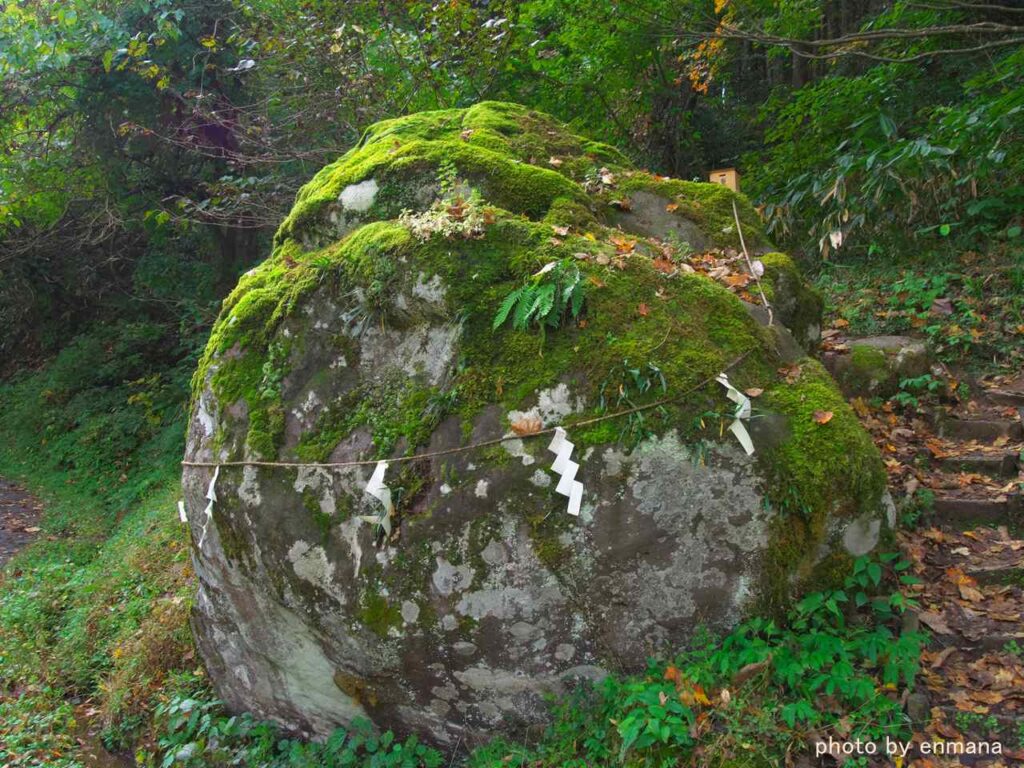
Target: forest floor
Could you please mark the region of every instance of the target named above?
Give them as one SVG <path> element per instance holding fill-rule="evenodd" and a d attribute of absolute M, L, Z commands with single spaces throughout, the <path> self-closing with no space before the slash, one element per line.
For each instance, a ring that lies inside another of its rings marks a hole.
<path fill-rule="evenodd" d="M 1020 410 L 1024 405 L 1024 382 L 1014 382 L 1011 388 L 998 381 L 980 383 L 973 396 L 945 404 L 923 418 L 917 414 L 866 420 L 885 456 L 892 486 L 906 497 L 904 528 L 899 535 L 900 545 L 920 580 L 912 592 L 920 607 L 915 618 L 932 632 L 932 642 L 922 655 L 918 706 L 930 721 L 919 738 L 930 741 L 1001 742 L 1005 760 L 1024 760 L 1024 546 L 1020 489 L 1021 452 L 1024 448 Z"/>
<path fill-rule="evenodd" d="M 896 333 L 927 339 L 932 354 L 940 352 L 929 375 L 903 381 L 892 397 L 853 396 L 849 401 L 883 453 L 891 492 L 901 513 L 896 540 L 920 583 L 904 589 L 919 607 L 906 615 L 906 629 L 927 628 L 932 638 L 922 655 L 919 680 L 906 708 L 914 721 L 915 744 L 946 742 L 1001 744 L 1000 757 L 918 755 L 905 764 L 927 768 L 968 765 L 990 768 L 1024 763 L 1024 403 L 1024 375 L 1019 374 L 1022 347 L 1021 296 L 1009 290 L 973 295 L 964 287 L 953 286 L 951 279 L 881 272 L 845 285 L 829 277 L 826 287 L 832 317 L 824 346 L 845 349 L 854 337 Z"/>
<path fill-rule="evenodd" d="M 0 478 L 0 568 L 4 565 L 15 553 L 34 539 L 40 532 L 39 524 L 43 513 L 41 502 L 18 486 Z"/>

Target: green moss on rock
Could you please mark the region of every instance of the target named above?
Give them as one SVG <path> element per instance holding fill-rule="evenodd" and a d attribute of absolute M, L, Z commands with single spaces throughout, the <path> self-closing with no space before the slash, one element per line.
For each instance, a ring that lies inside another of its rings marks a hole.
<path fill-rule="evenodd" d="M 400 626 L 402 622 L 400 608 L 371 587 L 367 587 L 363 592 L 357 616 L 362 624 L 380 637 L 386 637 L 391 629 Z"/>
<path fill-rule="evenodd" d="M 800 376 L 795 382 L 778 382 L 762 396 L 761 403 L 768 411 L 786 417 L 785 440 L 759 457 L 770 480 L 766 498 L 780 514 L 772 523 L 772 543 L 764 564 L 763 605 L 775 609 L 785 606 L 793 592 L 810 585 L 818 589 L 841 584 L 850 557 L 834 546 L 824 562 L 819 559 L 819 551 L 827 551 L 843 525 L 865 514 L 877 515 L 882 506 L 882 497 L 886 487 L 886 476 L 880 453 L 820 362 L 807 358 L 800 363 Z"/>
<path fill-rule="evenodd" d="M 759 257 L 765 269 L 762 283 L 777 319 L 785 325 L 804 349 L 810 351 L 816 347 L 820 335 L 824 303 L 820 293 L 804 279 L 799 269 L 790 257 L 782 253 L 772 252 Z"/>
<path fill-rule="evenodd" d="M 605 194 L 609 199 L 618 198 L 642 191 L 658 195 L 674 206 L 673 213 L 696 223 L 710 240 L 716 244 L 738 247 L 740 243 L 733 208 L 734 202 L 738 213 L 744 239 L 749 248 L 761 247 L 766 241 L 758 214 L 746 197 L 731 190 L 723 185 L 670 179 L 640 172 L 625 175 L 617 182 L 616 187 Z"/>

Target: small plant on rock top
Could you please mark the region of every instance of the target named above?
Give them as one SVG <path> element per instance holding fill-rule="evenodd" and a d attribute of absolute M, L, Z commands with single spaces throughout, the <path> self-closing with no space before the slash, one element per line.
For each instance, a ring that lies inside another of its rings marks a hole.
<path fill-rule="evenodd" d="M 445 162 L 438 171 L 439 196 L 427 210 L 420 212 L 402 210 L 398 220 L 411 231 L 413 235 L 422 240 L 428 240 L 437 233 L 447 240 L 459 236 L 467 239 L 483 237 L 487 226 L 494 218 L 484 207 L 482 197 L 478 191 L 459 179 L 456 167 L 450 162 Z"/>

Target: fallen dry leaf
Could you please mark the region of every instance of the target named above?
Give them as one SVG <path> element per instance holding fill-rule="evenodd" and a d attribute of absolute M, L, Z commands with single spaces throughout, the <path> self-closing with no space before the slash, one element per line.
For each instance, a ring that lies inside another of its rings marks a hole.
<path fill-rule="evenodd" d="M 640 303 L 637 309 L 638 314 L 642 317 L 645 317 L 649 315 L 650 311 L 649 306 L 645 303 Z"/>
<path fill-rule="evenodd" d="M 513 432 L 519 436 L 524 436 L 534 434 L 541 431 L 543 424 L 539 418 L 526 418 L 514 422 L 510 425 Z"/>
<path fill-rule="evenodd" d="M 954 653 L 957 649 L 954 645 L 946 648 L 937 655 L 930 665 L 932 669 L 937 669 L 941 667 L 953 652 Z"/>
<path fill-rule="evenodd" d="M 925 611 L 921 611 L 918 615 L 919 620 L 933 631 L 941 635 L 951 635 L 952 631 L 941 614 Z"/>
<path fill-rule="evenodd" d="M 769 667 L 773 660 L 771 654 L 762 661 L 748 664 L 740 669 L 732 678 L 732 686 L 735 688 L 757 675 Z"/>
<path fill-rule="evenodd" d="M 814 412 L 813 417 L 816 424 L 823 425 L 831 421 L 834 415 L 832 411 L 822 411 L 818 410 Z"/>
<path fill-rule="evenodd" d="M 870 415 L 871 411 L 870 407 L 864 399 L 863 397 L 857 397 L 851 400 L 851 405 L 858 416 L 862 418 L 866 418 Z"/>
<path fill-rule="evenodd" d="M 654 269 L 664 274 L 674 274 L 677 270 L 676 265 L 671 260 L 663 258 L 656 258 L 651 262 Z"/>
<path fill-rule="evenodd" d="M 800 377 L 802 370 L 798 364 L 792 364 L 778 369 L 779 375 L 783 376 L 787 384 L 788 383 L 795 383 Z"/>
<path fill-rule="evenodd" d="M 618 253 L 623 254 L 632 252 L 636 245 L 636 240 L 630 240 L 632 239 L 617 236 L 613 236 L 609 239 L 615 246 Z"/>
<path fill-rule="evenodd" d="M 981 602 L 985 596 L 977 589 L 969 584 L 961 583 L 958 586 L 961 597 L 970 602 Z"/>

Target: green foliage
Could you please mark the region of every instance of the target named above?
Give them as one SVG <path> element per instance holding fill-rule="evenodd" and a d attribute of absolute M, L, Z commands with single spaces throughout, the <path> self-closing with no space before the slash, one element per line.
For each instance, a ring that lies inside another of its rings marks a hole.
<path fill-rule="evenodd" d="M 110 743 L 127 744 L 146 720 L 156 691 L 174 692 L 173 669 L 191 665 L 184 621 L 189 592 L 184 538 L 173 517 L 187 378 L 220 299 L 259 255 L 311 170 L 379 137 L 365 167 L 410 169 L 456 155 L 463 175 L 508 186 L 516 214 L 568 210 L 582 232 L 591 213 L 573 206 L 571 181 L 623 160 L 615 147 L 580 139 L 589 167 L 557 171 L 562 138 L 520 130 L 508 115 L 476 107 L 477 122 L 424 152 L 396 146 L 405 131 L 428 143 L 443 126 L 402 117 L 383 128 L 388 136 L 359 138 L 362 127 L 376 119 L 505 97 L 549 111 L 661 172 L 700 177 L 712 165 L 741 165 L 745 188 L 763 203 L 771 234 L 828 254 L 867 256 L 870 265 L 855 276 L 825 269 L 822 284 L 841 297 L 853 333 L 922 331 L 942 359 L 1024 361 L 1024 277 L 1022 120 L 1024 56 L 1018 47 L 950 58 L 929 55 L 950 39 L 927 36 L 888 44 L 882 55 L 925 54 L 922 65 L 835 59 L 808 66 L 807 85 L 793 85 L 799 61 L 782 47 L 736 41 L 702 52 L 683 34 L 710 15 L 706 3 L 533 0 L 478 3 L 283 3 L 278 0 L 43 0 L 2 4 L 0 23 L 0 375 L 32 362 L 0 388 L 0 473 L 25 478 L 50 495 L 43 538 L 13 563 L 23 575 L 0 584 L 0 688 L 24 692 L 0 699 L 0 763 L 73 765 L 69 696 L 95 696 L 109 722 Z M 802 729 L 842 720 L 811 683 L 827 671 L 862 731 L 900 723 L 876 687 L 911 655 L 900 639 L 878 651 L 889 621 L 868 595 L 877 571 L 865 565 L 852 588 L 806 601 L 787 625 L 748 623 L 722 641 L 693 651 L 676 666 L 711 691 L 745 659 L 774 662 L 715 714 L 711 736 L 724 759 L 777 764 Z M 653 667 L 650 676 L 611 680 L 557 705 L 556 725 L 536 748 L 494 743 L 471 756 L 472 766 L 536 758 L 552 765 L 669 762 L 673 750 L 692 749 L 695 707 Z M 574 263 L 553 252 L 554 268 L 513 288 L 493 317 L 507 344 L 494 375 L 465 376 L 466 402 L 481 403 L 519 372 L 510 399 L 547 380 L 524 330 L 557 328 L 582 314 L 585 283 Z M 335 756 L 286 741 L 254 724 L 223 726 L 215 708 L 196 704 L 186 713 L 166 708 L 168 751 L 247 739 L 284 764 L 402 764 L 431 754 L 348 733 Z M 805 39 L 827 30 L 910 28 L 964 20 L 959 11 L 916 8 L 903 0 L 838 20 L 834 3 L 733 4 L 737 26 Z M 651 360 L 657 342 L 643 322 L 707 339 L 703 316 L 674 317 L 675 304 L 652 302 L 652 318 L 623 325 L 637 298 L 613 275 L 586 299 L 589 326 L 616 329 L 607 355 L 592 372 L 596 383 L 616 359 Z M 275 409 L 288 351 L 275 347 L 251 370 L 226 370 L 224 386 L 246 384 L 256 452 L 274 453 L 284 417 Z M 410 392 L 352 417 L 372 424 L 379 449 L 411 439 L 457 405 L 452 393 Z M 811 425 L 801 400 L 767 392 L 790 410 L 798 427 L 792 464 L 820 498 L 798 500 L 794 518 L 824 505 L 835 473 L 824 473 L 831 435 Z M 421 220 L 423 233 L 484 239 L 487 210 L 450 163 L 440 178 L 442 205 Z M 292 296 L 267 291 L 217 337 L 226 344 L 258 337 Z M 626 404 L 654 394 L 661 373 L 625 364 L 607 386 L 608 403 Z M 368 305 L 383 312 L 396 274 L 395 263 L 367 249 L 361 260 Z M 750 333 L 710 295 L 705 304 L 733 353 L 750 344 Z M 328 279 L 334 261 L 318 253 L 307 268 L 273 267 L 297 282 Z M 731 222 L 731 206 L 705 205 L 684 212 L 717 231 Z M 686 369 L 665 369 L 675 383 L 716 362 L 694 348 Z M 877 492 L 874 472 L 859 459 L 855 477 L 867 503 Z M 990 252 L 984 271 L 952 260 L 964 247 Z M 919 491 L 901 514 L 905 524 L 929 508 L 928 491 Z M 906 381 L 899 396 L 911 405 L 933 382 Z M 622 191 L 651 187 L 653 176 L 620 177 Z M 562 334 L 547 355 L 571 355 L 570 334 Z M 515 147 L 515 162 L 493 163 L 494 148 Z M 686 198 L 684 182 L 659 182 L 673 199 Z M 844 621 L 857 608 L 875 613 L 874 623 Z M 855 423 L 840 402 L 832 429 Z M 494 340 L 485 328 L 468 342 L 486 349 Z M 312 456 L 329 449 L 329 428 L 321 445 L 301 446 Z M 487 317 L 501 297 L 478 297 Z M 333 204 L 340 189 L 324 187 L 323 202 Z"/>
<path fill-rule="evenodd" d="M 585 296 L 585 286 L 580 270 L 568 258 L 555 262 L 550 262 L 535 274 L 522 286 L 514 290 L 504 298 L 493 319 L 493 329 L 498 329 L 508 321 L 515 330 L 526 330 L 531 324 L 542 328 L 558 328 L 567 317 L 574 320 L 580 316 Z"/>
<path fill-rule="evenodd" d="M 915 409 L 921 406 L 919 397 L 924 394 L 936 394 L 945 388 L 944 382 L 930 374 L 924 374 L 918 377 L 902 378 L 899 382 L 900 391 L 891 398 L 895 403 L 904 407 Z"/>
<path fill-rule="evenodd" d="M 620 367 L 613 369 L 599 387 L 598 413 L 606 413 L 611 406 L 616 410 L 637 407 L 643 397 L 653 392 L 667 393 L 667 382 L 660 368 L 651 362 L 638 366 L 631 365 L 628 360 L 623 360 Z M 665 408 L 658 408 L 649 413 L 638 411 L 627 416 L 619 438 L 632 447 L 653 434 L 648 421 L 652 414 L 664 417 L 669 416 Z"/>
<path fill-rule="evenodd" d="M 934 490 L 923 488 L 919 488 L 902 502 L 899 512 L 900 513 L 899 522 L 900 526 L 908 530 L 914 530 L 918 525 L 922 517 L 926 517 L 933 509 L 935 497 Z"/>
<path fill-rule="evenodd" d="M 812 85 L 768 103 L 762 116 L 769 122 L 767 163 L 750 159 L 756 193 L 764 200 L 770 234 L 805 242 L 805 233 L 821 254 L 862 254 L 896 250 L 919 238 L 940 249 L 949 238 L 961 246 L 976 247 L 999 237 L 1015 241 L 1021 230 L 1014 222 L 1024 200 L 1024 186 L 1020 183 L 1024 154 L 1019 151 L 1024 103 L 1024 55 L 1016 49 L 990 64 L 985 60 L 967 69 L 975 74 L 961 79 L 948 69 L 940 76 L 912 65 L 891 64 L 877 66 L 858 76 L 829 76 Z"/>
<path fill-rule="evenodd" d="M 854 336 L 896 334 L 924 335 L 933 353 L 942 361 L 977 368 L 991 366 L 994 358 L 1009 369 L 1019 368 L 1024 361 L 1024 327 L 1021 323 L 1024 302 L 1024 252 L 1000 245 L 984 255 L 969 250 L 952 263 L 949 256 L 939 253 L 911 256 L 896 262 L 874 258 L 851 271 L 839 265 L 821 270 L 817 283 L 831 298 L 826 312 L 849 323 L 848 333 Z"/>
<path fill-rule="evenodd" d="M 44 687 L 31 693 L 0 698 L 0 759 L 3 765 L 13 768 L 34 768 L 44 764 L 50 768 L 78 768 L 81 764 L 70 755 L 74 744 L 73 729 L 74 715 L 72 706 L 62 698 L 61 692 Z"/>
<path fill-rule="evenodd" d="M 338 729 L 324 743 L 304 742 L 285 738 L 272 724 L 255 722 L 249 714 L 231 718 L 224 714 L 218 702 L 197 700 L 193 698 L 176 698 L 157 707 L 156 716 L 161 735 L 157 745 L 164 758 L 157 764 L 165 768 L 212 768 L 241 765 L 258 766 L 263 768 L 437 768 L 445 763 L 440 753 L 419 743 L 415 736 L 399 742 L 390 731 L 377 736 L 370 722 L 356 718 L 348 729 Z"/>

